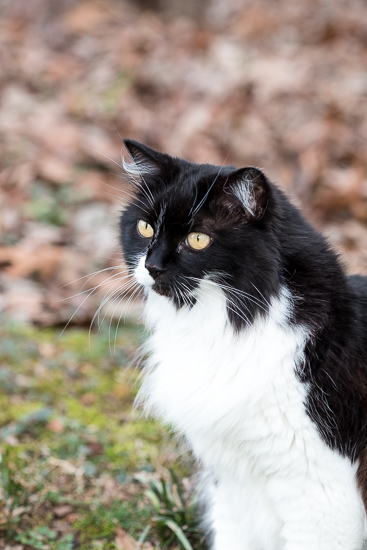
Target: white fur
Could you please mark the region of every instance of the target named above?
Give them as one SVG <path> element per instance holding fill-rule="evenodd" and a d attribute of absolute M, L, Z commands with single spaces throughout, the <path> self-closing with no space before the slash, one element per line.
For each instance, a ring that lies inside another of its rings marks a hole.
<path fill-rule="evenodd" d="M 136 278 L 147 289 L 146 322 L 153 331 L 148 341 L 149 358 L 138 399 L 147 412 L 159 417 L 185 437 L 212 481 L 205 484 L 206 499 L 210 504 L 207 520 L 214 533 L 214 550 L 360 550 L 365 533 L 365 512 L 355 479 L 357 466 L 331 449 L 322 441 L 314 424 L 305 413 L 306 387 L 296 377 L 295 368 L 301 360 L 307 333 L 302 328 L 292 329 L 287 322 L 292 307 L 290 297 L 284 288 L 279 298 L 272 301 L 269 315 L 236 336 L 227 319 L 225 296 L 217 285 L 203 280 L 197 293 L 198 303 L 190 310 L 185 307 L 177 311 L 169 299 L 158 295 L 151 289 L 153 281 L 146 269 L 142 258 L 136 270 Z"/>
<path fill-rule="evenodd" d="M 253 181 L 243 178 L 240 185 L 235 187 L 232 189 L 233 193 L 240 201 L 245 209 L 253 216 L 255 212 L 256 202 L 256 198 L 254 197 L 253 186 Z"/>
<path fill-rule="evenodd" d="M 136 159 L 132 162 L 128 162 L 122 157 L 122 166 L 125 171 L 130 176 L 134 179 L 134 178 L 143 176 L 149 174 L 153 174 L 157 172 L 157 168 L 153 162 L 149 162 L 149 160 L 144 158 L 140 159 Z"/>

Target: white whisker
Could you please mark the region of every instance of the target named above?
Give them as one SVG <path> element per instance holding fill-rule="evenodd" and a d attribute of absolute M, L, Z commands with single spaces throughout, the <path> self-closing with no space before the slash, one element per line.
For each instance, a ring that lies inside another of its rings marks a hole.
<path fill-rule="evenodd" d="M 71 299 L 87 293 L 92 293 L 98 289 L 109 284 L 113 279 L 120 280 L 126 279 L 132 276 L 131 274 L 125 275 L 120 278 L 122 279 L 118 279 L 118 277 L 123 274 L 121 272 L 113 275 L 112 275 L 97 285 L 93 287 L 79 292 L 73 295 L 59 300 L 60 302 L 69 300 Z M 85 284 L 87 284 L 89 280 L 81 287 L 84 288 Z"/>
<path fill-rule="evenodd" d="M 126 303 L 124 305 L 123 310 L 122 310 L 116 325 L 115 332 L 114 346 L 114 350 L 116 350 L 117 335 L 120 322 L 123 315 L 124 315 L 123 323 L 124 322 L 125 324 L 127 311 L 129 304 L 134 302 L 138 296 L 138 294 L 141 289 L 141 285 L 137 283 L 137 288 L 133 291 Z"/>
<path fill-rule="evenodd" d="M 226 307 L 235 314 L 242 319 L 245 323 L 249 325 L 250 321 L 246 314 L 240 308 L 236 303 L 234 303 L 232 299 L 226 295 L 226 300 L 227 302 Z M 187 278 L 200 283 L 202 280 L 198 278 L 194 277 L 187 277 Z M 209 279 L 205 279 L 206 284 L 208 282 L 214 284 L 218 284 L 214 281 L 210 281 Z M 200 291 L 205 295 L 209 296 L 201 287 Z M 218 299 L 215 295 L 210 295 L 210 298 Z M 247 310 L 250 314 L 250 311 L 245 304 L 242 304 Z"/>
<path fill-rule="evenodd" d="M 111 270 L 119 269 L 122 266 L 111 266 L 113 267 L 108 267 L 89 274 L 85 275 L 63 285 L 61 288 L 63 288 L 70 285 L 75 283 L 87 277 L 89 277 L 89 279 L 96 275 L 106 271 Z"/>
<path fill-rule="evenodd" d="M 119 167 L 121 169 L 123 169 L 123 166 L 121 165 L 116 161 L 104 153 L 93 148 L 89 146 L 83 145 L 83 147 L 90 150 L 103 156 Z"/>

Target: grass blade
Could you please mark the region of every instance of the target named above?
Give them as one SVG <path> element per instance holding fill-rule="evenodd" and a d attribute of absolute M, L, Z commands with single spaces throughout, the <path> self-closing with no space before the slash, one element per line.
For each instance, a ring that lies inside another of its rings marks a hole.
<path fill-rule="evenodd" d="M 193 550 L 193 549 L 189 541 L 180 527 L 174 522 L 170 520 L 166 520 L 164 523 L 176 536 L 179 541 L 182 545 L 185 550 Z"/>

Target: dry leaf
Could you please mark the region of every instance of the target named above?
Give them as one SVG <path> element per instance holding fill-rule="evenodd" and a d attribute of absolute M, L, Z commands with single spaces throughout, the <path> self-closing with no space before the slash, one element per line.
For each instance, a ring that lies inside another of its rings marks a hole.
<path fill-rule="evenodd" d="M 65 14 L 64 19 L 65 24 L 70 31 L 80 33 L 93 31 L 96 26 L 113 17 L 113 13 L 104 7 L 102 2 L 90 1 L 87 0 L 77 4 Z"/>
<path fill-rule="evenodd" d="M 120 526 L 116 525 L 115 534 L 115 543 L 118 550 L 137 550 L 138 548 L 138 543 L 123 529 Z"/>
<path fill-rule="evenodd" d="M 63 261 L 64 251 L 62 247 L 47 245 L 32 248 L 32 247 L 19 245 L 14 247 L 0 247 L 0 264 L 4 267 L 7 274 L 12 277 L 26 277 L 36 273 L 40 279 L 45 279 L 49 278 Z"/>
<path fill-rule="evenodd" d="M 61 505 L 53 508 L 53 510 L 52 510 L 54 515 L 59 518 L 62 518 L 70 514 L 73 510 L 72 506 L 68 505 Z"/>
<path fill-rule="evenodd" d="M 72 171 L 71 165 L 54 156 L 45 156 L 39 160 L 37 166 L 38 170 L 38 175 L 42 178 L 53 183 L 59 184 L 64 182 L 70 180 Z"/>
<path fill-rule="evenodd" d="M 49 430 L 55 433 L 61 433 L 63 432 L 65 428 L 63 423 L 58 419 L 57 418 L 53 418 L 48 422 L 47 427 Z"/>

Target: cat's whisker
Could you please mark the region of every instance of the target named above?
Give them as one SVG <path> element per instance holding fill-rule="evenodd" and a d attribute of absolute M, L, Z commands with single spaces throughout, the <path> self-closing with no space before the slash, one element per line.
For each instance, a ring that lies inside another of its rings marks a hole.
<path fill-rule="evenodd" d="M 191 308 L 193 304 L 192 303 L 190 299 L 190 298 L 185 295 L 185 290 L 181 291 L 180 290 L 180 294 L 184 303 L 185 306 L 189 309 Z"/>
<path fill-rule="evenodd" d="M 127 190 L 122 188 L 120 189 L 113 186 L 102 181 L 98 180 L 99 181 L 105 185 L 113 189 L 118 191 L 124 195 L 134 200 L 130 201 L 129 200 L 129 204 L 132 204 L 144 211 L 146 214 L 150 214 L 149 213 L 147 209 L 147 204 L 139 198 L 136 194 L 128 192 Z M 122 201 L 123 200 L 122 198 L 112 194 L 114 197 Z M 124 180 L 125 178 L 122 177 L 115 174 L 112 174 L 115 176 L 120 178 Z M 143 206 L 138 205 L 135 201 L 137 201 L 143 205 Z"/>
<path fill-rule="evenodd" d="M 154 204 L 151 198 L 147 192 L 145 188 L 140 185 L 138 188 L 138 191 L 142 193 L 143 197 L 145 197 L 147 200 L 156 216 L 158 216 L 158 215 L 154 206 Z"/>
<path fill-rule="evenodd" d="M 99 309 L 104 307 L 105 304 L 110 301 L 115 296 L 119 296 L 120 294 L 125 295 L 134 287 L 135 282 L 132 278 L 132 280 L 126 281 L 116 289 L 107 294 L 101 303 Z M 113 300 L 109 307 L 107 309 L 102 319 L 100 321 L 98 316 L 98 324 L 99 328 L 103 323 L 108 312 L 114 300 Z"/>
<path fill-rule="evenodd" d="M 118 328 L 121 318 L 123 311 L 125 311 L 132 298 L 140 290 L 141 286 L 136 280 L 133 285 L 127 291 L 131 293 L 127 301 L 123 306 L 123 310 L 120 315 L 115 329 L 114 348 L 114 353 L 116 349 L 117 334 Z M 116 310 L 119 306 L 126 295 L 126 291 L 122 294 L 120 294 L 112 301 L 117 303 L 110 317 L 109 328 L 109 340 L 110 352 L 112 352 L 111 343 L 111 336 L 112 322 L 114 318 Z"/>
<path fill-rule="evenodd" d="M 109 160 L 116 165 L 122 170 L 123 168 L 123 166 L 121 165 L 116 161 L 104 153 L 93 148 L 89 146 L 85 145 L 83 145 L 84 148 L 99 154 Z"/>
<path fill-rule="evenodd" d="M 263 295 L 255 285 L 252 281 L 251 283 L 252 285 L 258 293 L 262 298 L 269 308 L 271 307 L 270 303 L 267 301 Z"/>
<path fill-rule="evenodd" d="M 229 293 L 232 293 L 241 297 L 243 297 L 247 299 L 259 307 L 265 312 L 267 312 L 267 310 L 263 305 L 263 303 L 254 296 L 250 294 L 235 288 L 230 285 L 224 284 L 218 281 L 213 281 L 225 291 Z"/>
<path fill-rule="evenodd" d="M 98 329 L 100 329 L 102 324 L 100 320 L 100 314 L 104 306 L 117 292 L 121 292 L 121 288 L 120 287 L 119 291 L 112 291 L 106 294 L 100 304 L 92 318 L 89 329 L 89 334 L 90 334 L 94 324 L 94 323 L 97 318 Z"/>
<path fill-rule="evenodd" d="M 102 302 L 101 307 L 102 309 L 106 303 L 110 303 L 107 308 L 101 320 L 98 314 L 98 328 L 100 328 L 104 322 L 107 315 L 109 311 L 114 303 L 118 298 L 123 297 L 130 291 L 133 286 L 132 280 L 121 286 L 107 295 Z"/>
<path fill-rule="evenodd" d="M 92 293 L 98 289 L 100 289 L 104 286 L 108 285 L 113 279 L 118 278 L 121 274 L 122 278 L 121 279 L 117 279 L 117 280 L 121 280 L 126 279 L 133 276 L 130 274 L 125 275 L 121 272 L 113 275 L 104 280 L 94 287 L 83 290 L 73 295 L 59 300 L 60 302 L 62 301 L 66 301 L 90 292 Z M 90 281 L 88 280 L 83 286 L 82 288 Z"/>
<path fill-rule="evenodd" d="M 181 294 L 178 288 L 173 288 L 174 293 L 176 297 L 178 307 L 179 305 L 180 307 L 182 300 L 182 292 Z"/>
<path fill-rule="evenodd" d="M 129 298 L 127 302 L 126 302 L 117 322 L 115 330 L 114 346 L 114 350 L 116 350 L 117 337 L 118 331 L 122 316 L 124 315 L 123 323 L 124 321 L 125 323 L 128 306 L 131 304 L 131 306 L 138 297 L 139 293 L 141 290 L 141 285 L 138 285 Z"/>
<path fill-rule="evenodd" d="M 260 307 L 267 313 L 267 309 L 263 309 L 265 304 L 270 307 L 269 303 L 266 301 L 262 295 L 261 296 L 265 301 L 261 300 L 255 296 L 244 291 L 236 288 L 231 285 L 227 282 L 223 283 L 220 279 L 220 277 L 226 278 L 226 273 L 217 272 L 215 273 L 207 273 L 205 280 L 212 283 L 217 284 L 223 289 L 238 295 L 243 296 L 250 301 L 251 301 Z"/>
<path fill-rule="evenodd" d="M 228 309 L 234 313 L 249 325 L 250 321 L 248 317 L 236 303 L 225 293 L 225 296 L 227 301 L 227 305 Z M 194 277 L 186 277 L 192 280 L 200 283 L 201 279 Z M 208 282 L 214 284 L 218 284 L 213 281 L 208 280 L 210 279 L 205 279 L 206 284 Z M 249 313 L 251 313 L 249 309 L 246 305 L 247 304 L 242 303 L 241 305 L 243 305 Z M 214 295 L 210 295 L 211 298 L 214 298 L 219 299 Z M 205 294 L 205 292 L 201 287 L 200 291 Z M 228 307 L 228 301 L 229 303 L 232 307 Z M 209 296 L 207 293 L 206 294 Z"/>
<path fill-rule="evenodd" d="M 106 183 L 101 180 L 97 178 L 96 177 L 96 181 L 106 186 L 118 191 L 134 200 L 130 200 L 128 204 L 132 204 L 135 206 L 139 209 L 143 211 L 148 215 L 149 215 L 149 213 L 146 207 L 147 205 L 140 199 L 135 195 L 131 193 L 130 193 L 124 189 L 119 189 Z M 125 206 L 125 202 L 122 197 L 120 197 L 112 193 L 105 191 L 105 194 L 110 196 L 114 198 L 123 203 L 124 207 Z M 141 203 L 144 207 L 136 203 L 135 200 Z"/>
<path fill-rule="evenodd" d="M 198 212 L 205 202 L 210 192 L 214 186 L 219 176 L 219 172 L 217 175 L 204 196 L 194 210 L 191 215 L 191 218 L 193 218 Z"/>
<path fill-rule="evenodd" d="M 118 280 L 118 281 L 127 279 L 131 277 L 131 274 L 125 274 L 126 272 L 125 271 L 121 271 L 121 272 L 116 273 L 105 279 L 93 288 L 95 290 L 99 289 L 112 283 L 116 280 Z M 91 289 L 87 289 L 83 291 L 82 291 L 75 295 L 76 296 L 77 296 L 89 291 Z"/>
<path fill-rule="evenodd" d="M 116 191 L 119 193 L 127 194 L 132 197 L 134 198 L 134 196 L 133 194 L 129 194 L 128 193 L 127 190 L 122 187 L 120 188 L 118 188 L 101 180 L 98 179 L 99 182 L 108 187 Z M 113 172 L 109 172 L 109 174 L 119 178 L 125 181 L 125 178 L 116 174 Z M 117 195 L 116 196 L 116 198 L 119 198 Z"/>
<path fill-rule="evenodd" d="M 73 298 L 86 293 L 87 294 L 81 303 L 74 312 L 71 316 L 66 324 L 60 334 L 61 337 L 62 335 L 70 324 L 74 317 L 75 317 L 86 301 L 96 290 L 101 288 L 103 285 L 108 283 L 108 281 L 114 277 L 119 275 L 120 274 L 115 274 L 110 277 L 98 285 L 92 288 L 93 289 L 88 289 L 85 291 L 78 293 L 73 296 L 67 298 L 59 301 L 62 301 Z"/>
<path fill-rule="evenodd" d="M 175 288 L 175 291 L 178 296 L 178 304 L 181 305 L 182 305 L 183 302 L 184 307 L 189 307 L 188 301 L 186 296 L 185 293 L 185 289 L 184 289 L 182 284 L 177 279 L 176 284 L 177 282 L 177 288 Z"/>
<path fill-rule="evenodd" d="M 154 209 L 154 198 L 152 192 L 149 187 L 145 179 L 144 178 L 143 174 L 141 174 L 141 179 L 143 184 L 144 184 L 148 194 L 150 195 L 151 199 L 151 204 Z"/>
<path fill-rule="evenodd" d="M 240 319 L 244 321 L 246 325 L 250 325 L 251 324 L 249 319 L 243 311 L 239 309 L 239 307 L 235 304 L 226 296 L 226 308 L 230 311 L 237 315 Z M 213 299 L 213 298 L 219 302 L 221 302 L 220 298 L 211 294 L 210 295 L 206 292 L 201 290 L 202 293 L 211 299 Z"/>
<path fill-rule="evenodd" d="M 191 291 L 183 281 L 179 280 L 178 279 L 177 284 L 183 288 L 182 296 L 187 306 L 190 308 L 194 305 L 192 301 Z M 184 293 L 186 292 L 187 294 Z"/>
<path fill-rule="evenodd" d="M 248 325 L 251 324 L 250 320 L 243 310 L 227 295 L 225 295 L 226 299 L 226 305 L 227 309 L 235 314 L 241 319 Z M 220 302 L 220 298 L 216 295 L 210 294 L 202 288 L 200 288 L 200 292 L 210 298 L 210 299 L 214 299 Z M 201 282 L 201 279 L 190 277 L 188 278 L 198 281 L 196 282 Z M 250 314 L 250 311 L 245 304 L 242 304 L 247 310 Z M 209 282 L 213 283 L 214 282 L 207 279 L 205 279 L 205 282 Z"/>
<path fill-rule="evenodd" d="M 269 311 L 265 306 L 265 302 L 260 300 L 253 295 L 241 290 L 237 289 L 231 285 L 224 284 L 216 279 L 212 281 L 209 279 L 205 280 L 214 283 L 212 284 L 217 284 L 223 289 L 226 294 L 231 293 L 242 297 L 256 305 L 266 313 Z M 270 308 L 269 304 L 266 300 L 266 305 Z M 246 304 L 243 304 L 246 308 L 248 310 Z M 265 298 L 262 296 L 263 300 Z"/>
<path fill-rule="evenodd" d="M 203 198 L 194 210 L 191 215 L 192 218 L 196 215 L 205 202 L 210 192 L 214 186 L 222 171 L 232 149 L 232 147 L 229 152 L 227 154 L 222 165 L 219 169 L 217 174 L 214 180 Z"/>
<path fill-rule="evenodd" d="M 227 302 L 226 307 L 231 311 L 237 315 L 239 317 L 249 326 L 251 325 L 251 321 L 250 320 L 247 316 L 240 308 L 240 307 L 227 297 Z M 232 306 L 233 307 L 228 307 L 228 301 Z"/>
<path fill-rule="evenodd" d="M 198 285 L 195 289 L 191 290 L 186 286 L 186 288 L 190 297 L 192 296 L 194 298 L 195 302 L 203 306 L 204 307 L 203 303 L 195 292 L 199 289 Z M 195 282 L 199 281 L 200 282 L 201 280 L 194 277 L 185 276 L 186 279 L 190 279 L 194 281 Z M 209 295 L 204 289 L 200 288 L 200 292 L 205 296 L 209 296 Z M 218 298 L 213 296 L 214 299 Z M 180 283 L 183 284 L 185 283 Z M 194 303 L 193 306 L 195 305 Z"/>
<path fill-rule="evenodd" d="M 148 194 L 149 193 L 144 192 L 143 187 L 142 189 L 141 183 L 134 179 L 134 183 L 138 189 L 141 189 L 143 193 L 146 197 L 148 201 L 151 205 L 154 210 L 154 208 L 153 197 L 151 192 L 145 181 L 143 179 L 141 175 L 140 175 L 146 186 L 148 190 L 151 197 L 151 199 Z M 84 145 L 85 148 L 102 155 L 103 156 L 109 160 L 117 166 L 122 170 L 124 169 L 124 162 L 123 160 L 123 164 L 120 164 L 116 161 L 104 153 L 100 151 L 94 149 L 94 148 L 87 146 Z M 116 174 L 114 174 L 118 177 L 121 177 Z M 129 180 L 130 182 L 130 178 L 128 178 Z M 130 173 L 129 176 L 131 177 Z"/>
<path fill-rule="evenodd" d="M 122 299 L 135 285 L 135 280 L 125 282 L 121 287 L 116 290 L 112 291 L 105 296 L 103 300 L 102 300 L 91 321 L 89 331 L 90 336 L 95 320 L 97 319 L 98 325 L 99 330 L 111 306 L 111 304 L 107 309 L 101 322 L 99 315 L 107 302 L 111 300 L 112 297 L 118 295 L 116 294 L 121 294 Z"/>
<path fill-rule="evenodd" d="M 127 287 L 132 283 L 133 279 L 131 275 L 127 275 L 129 276 L 125 276 L 118 278 L 117 278 L 112 282 L 115 283 L 123 282 L 122 286 L 121 284 L 117 289 L 112 289 L 111 288 L 110 293 L 114 293 L 120 291 L 126 287 Z M 102 301 L 102 306 L 103 304 L 103 299 Z M 106 294 L 109 295 L 109 293 Z M 106 297 L 105 295 L 105 297 L 104 300 Z"/>
<path fill-rule="evenodd" d="M 88 281 L 89 280 L 94 276 L 109 270 L 113 270 L 121 268 L 123 266 L 111 266 L 113 267 L 108 267 L 94 272 L 92 273 L 87 274 L 76 279 L 61 286 L 63 287 L 60 288 L 66 288 L 64 287 L 68 286 L 88 277 L 89 277 Z"/>
<path fill-rule="evenodd" d="M 157 213 L 154 206 L 154 198 L 150 189 L 143 177 L 142 173 L 138 170 L 140 181 L 135 178 L 131 172 L 131 170 L 127 170 L 127 163 L 123 160 L 123 167 L 125 171 L 127 177 L 117 176 L 128 181 L 130 183 L 139 191 L 145 196 L 152 208 L 156 215 Z"/>
<path fill-rule="evenodd" d="M 132 293 L 127 301 L 124 306 L 125 311 L 123 319 L 123 322 L 127 321 L 126 320 L 127 311 L 128 307 L 130 304 L 130 302 L 133 302 L 137 297 L 142 288 L 140 284 L 138 282 L 137 285 L 135 289 Z M 118 320 L 121 320 L 121 316 L 120 319 Z"/>
<path fill-rule="evenodd" d="M 87 294 L 81 303 L 73 313 L 63 329 L 60 334 L 60 336 L 62 335 L 70 324 L 73 319 L 89 297 L 98 289 L 100 289 L 106 284 L 113 279 L 121 275 L 121 271 L 120 273 L 114 274 L 109 277 L 101 283 L 90 289 L 85 290 L 65 299 L 59 300 L 62 301 L 67 300 L 81 295 L 83 294 Z M 132 275 L 127 275 L 123 277 L 122 276 L 121 280 L 129 277 Z M 82 288 L 87 284 L 91 277 L 90 276 Z M 120 269 L 120 266 L 116 267 Z M 101 272 L 106 270 L 100 270 Z M 100 272 L 95 272 L 98 273 Z"/>
<path fill-rule="evenodd" d="M 193 216 L 193 212 L 195 205 L 196 201 L 197 201 L 198 192 L 198 188 L 199 187 L 195 186 L 195 196 L 193 201 L 192 206 L 188 214 L 188 216 L 191 220 Z"/>
<path fill-rule="evenodd" d="M 117 322 L 115 330 L 114 347 L 114 352 L 116 351 L 116 347 L 118 330 L 122 317 L 123 317 L 123 321 L 125 324 L 126 318 L 126 317 L 129 305 L 132 305 L 138 297 L 140 292 L 142 288 L 140 284 L 138 283 L 137 282 L 137 286 L 135 289 L 131 294 L 129 298 L 124 305 Z M 121 303 L 121 300 L 118 302 Z"/>
<path fill-rule="evenodd" d="M 91 289 L 93 290 L 89 292 L 82 302 L 77 308 L 72 315 L 64 327 L 59 335 L 61 337 L 70 324 L 73 319 L 77 314 L 80 309 L 91 295 L 93 293 L 94 289 Z"/>

